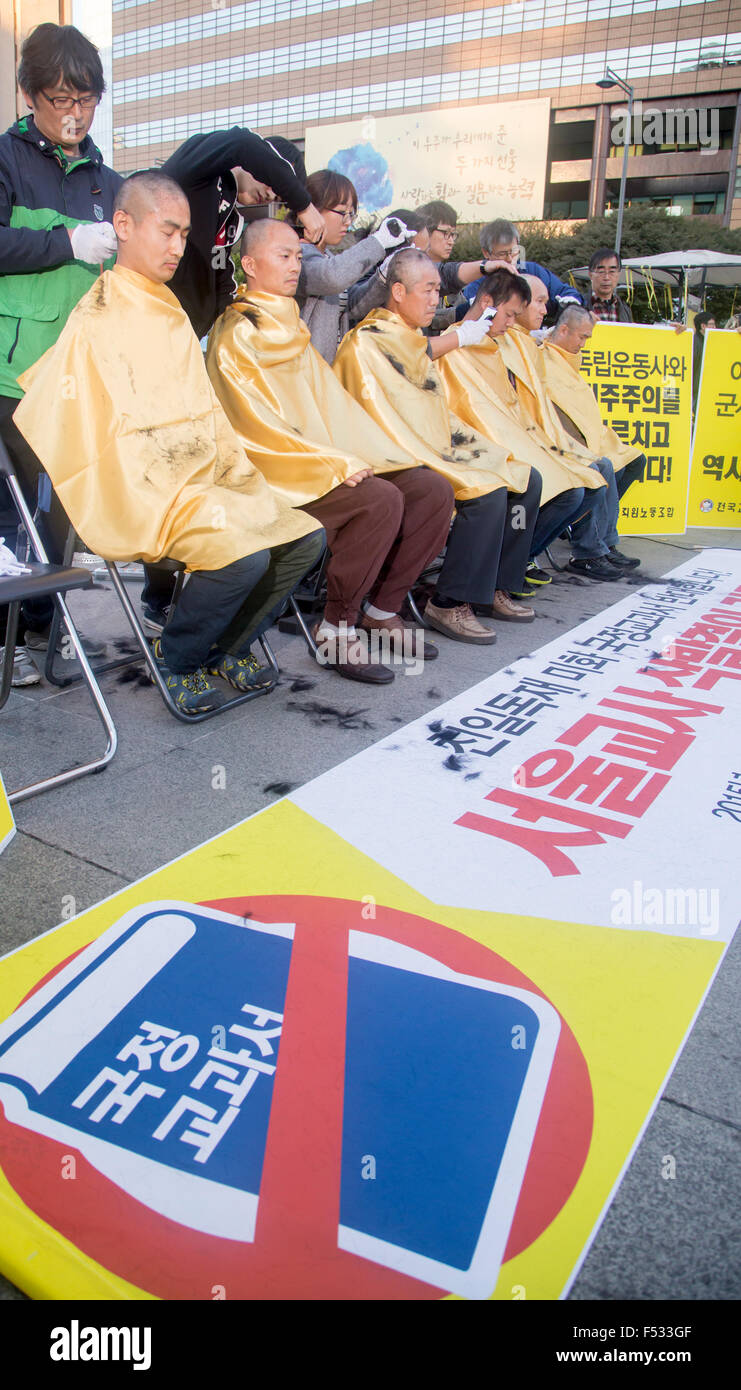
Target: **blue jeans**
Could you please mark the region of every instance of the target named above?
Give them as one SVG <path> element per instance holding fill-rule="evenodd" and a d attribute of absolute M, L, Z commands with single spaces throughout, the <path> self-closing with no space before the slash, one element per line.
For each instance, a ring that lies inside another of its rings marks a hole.
<path fill-rule="evenodd" d="M 601 458 L 591 465 L 605 480 L 607 487 L 589 491 L 586 495 L 590 503 L 588 511 L 571 527 L 573 557 L 579 559 L 603 556 L 618 544 L 617 522 L 619 513 L 619 501 L 613 465 L 608 458 Z"/>

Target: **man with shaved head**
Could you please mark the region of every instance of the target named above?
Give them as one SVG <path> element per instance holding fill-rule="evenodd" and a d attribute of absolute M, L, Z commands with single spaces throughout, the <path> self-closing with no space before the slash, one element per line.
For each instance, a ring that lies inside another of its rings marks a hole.
<path fill-rule="evenodd" d="M 530 464 L 542 478 L 541 503 L 526 576 L 528 585 L 538 586 L 550 582 L 548 574 L 536 566 L 535 557 L 556 539 L 566 526 L 578 520 L 586 510 L 605 508 L 606 484 L 586 458 L 582 461 L 562 451 L 526 413 L 505 368 L 499 344 L 533 297 L 527 280 L 502 267 L 483 280 L 478 294 L 462 325 L 491 316 L 487 336 L 477 343 L 449 353 L 441 359 L 440 370 L 450 407 L 468 425 L 496 443 L 508 445 L 517 459 Z"/>
<path fill-rule="evenodd" d="M 302 245 L 296 232 L 285 222 L 267 218 L 249 225 L 240 244 L 246 283 L 215 325 L 209 341 L 207 367 L 215 390 L 246 451 L 284 501 L 313 515 L 325 529 L 329 551 L 326 610 L 315 632 L 321 660 L 345 678 L 377 684 L 393 680 L 393 671 L 371 654 L 367 634 L 374 631 L 386 635 L 388 648 L 404 653 L 405 624 L 398 613 L 405 594 L 443 545 L 454 506 L 452 487 L 444 478 L 421 465 L 415 455 L 395 445 L 342 388 L 321 354 L 314 348 L 294 297 L 301 272 Z M 419 633 L 410 643 L 430 659 L 438 653 Z"/>
<path fill-rule="evenodd" d="M 617 522 L 619 513 L 619 502 L 613 466 L 608 457 L 599 456 L 585 445 L 580 444 L 562 423 L 546 388 L 543 356 L 532 334 L 540 328 L 547 311 L 548 293 L 545 285 L 537 276 L 525 276 L 531 291 L 531 303 L 522 307 L 511 328 L 501 339 L 502 357 L 524 413 L 563 455 L 586 463 L 603 477 L 607 488 L 605 511 L 595 508 L 571 527 L 571 536 L 574 553 L 568 565 L 574 572 L 599 581 L 614 581 L 641 562 L 624 554 L 618 548 Z"/>
<path fill-rule="evenodd" d="M 184 252 L 191 215 L 186 197 L 168 177 L 156 171 L 131 176 L 117 196 L 113 219 L 119 247 L 117 266 L 103 273 L 73 311 L 56 345 L 23 378 L 24 398 L 17 412 L 17 426 L 41 459 L 76 530 L 87 546 L 110 560 L 180 560 L 190 575 L 153 653 L 176 703 L 187 715 L 209 711 L 224 703 L 224 691 L 211 682 L 214 676 L 243 693 L 268 683 L 251 653 L 250 642 L 272 622 L 288 595 L 320 555 L 324 538 L 318 523 L 276 497 L 246 456 L 211 388 L 200 348 L 187 317 L 167 285 Z"/>
<path fill-rule="evenodd" d="M 622 497 L 634 481 L 642 481 L 647 463 L 646 456 L 641 450 L 624 443 L 610 426 L 605 423 L 591 387 L 580 371 L 580 352 L 592 335 L 594 320 L 590 311 L 578 306 L 570 306 L 563 310 L 555 326 L 542 343 L 542 360 L 546 389 L 565 428 L 576 440 L 599 456 L 610 458 L 615 472 L 618 497 Z"/>
<path fill-rule="evenodd" d="M 453 640 L 483 644 L 495 641 L 495 631 L 481 622 L 474 609 L 506 621 L 533 621 L 534 610 L 511 601 L 511 590 L 522 588 L 540 497 L 541 480 L 528 464 L 515 459 L 506 444 L 489 441 L 450 411 L 439 370 L 432 360 L 423 330 L 431 323 L 437 309 L 440 279 L 436 265 L 419 249 L 399 251 L 388 268 L 388 298 L 385 308 L 374 310 L 342 340 L 333 368 L 340 380 L 366 412 L 397 444 L 451 481 L 456 499 L 456 515 L 436 589 L 424 613 L 429 624 Z M 487 332 L 487 318 L 470 335 L 477 341 Z"/>

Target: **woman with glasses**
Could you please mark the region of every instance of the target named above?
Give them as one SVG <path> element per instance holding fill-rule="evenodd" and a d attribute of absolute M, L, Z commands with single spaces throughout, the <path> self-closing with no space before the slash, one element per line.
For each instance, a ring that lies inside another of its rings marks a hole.
<path fill-rule="evenodd" d="M 122 178 L 103 163 L 102 156 L 88 133 L 105 86 L 99 50 L 75 27 L 43 23 L 32 31 L 23 44 L 17 80 L 29 112 L 0 137 L 0 432 L 30 503 L 35 506 L 39 462 L 13 424 L 12 415 L 23 393 L 16 379 L 55 343 L 70 313 L 105 266 L 111 267 L 117 247 L 112 225 L 113 203 Z M 47 599 L 23 606 L 27 648 L 45 651 L 53 608 Z M 40 527 L 52 561 L 61 561 L 68 527 L 62 511 L 50 513 L 48 525 Z M 36 683 L 39 675 L 22 650 L 19 658 L 13 684 Z M 86 642 L 87 654 L 97 656 L 105 651 L 103 644 Z M 5 625 L 0 617 L 0 642 Z M 6 501 L 0 497 L 0 514 Z"/>
<path fill-rule="evenodd" d="M 357 193 L 351 181 L 341 174 L 325 169 L 312 174 L 307 181 L 307 190 L 324 223 L 324 235 L 319 244 L 302 241 L 303 254 L 301 275 L 297 292 L 302 317 L 309 328 L 313 345 L 329 364 L 333 362 L 339 342 L 350 327 L 347 304 L 347 292 L 364 276 L 387 257 L 389 252 L 406 244 L 411 235 L 403 224 L 392 218 L 385 219 L 374 233 L 341 252 L 333 252 L 354 224 L 358 205 Z"/>

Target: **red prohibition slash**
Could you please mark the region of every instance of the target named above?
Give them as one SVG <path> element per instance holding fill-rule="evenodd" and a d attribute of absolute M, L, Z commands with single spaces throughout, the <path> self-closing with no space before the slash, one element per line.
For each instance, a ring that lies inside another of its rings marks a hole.
<path fill-rule="evenodd" d="M 254 1243 L 202 1234 L 152 1211 L 102 1175 L 75 1149 L 76 1179 L 61 1179 L 64 1145 L 8 1122 L 0 1105 L 0 1152 L 5 1176 L 25 1204 L 91 1259 L 123 1279 L 162 1299 L 337 1300 L 419 1300 L 440 1298 L 444 1291 L 336 1248 L 339 1211 L 349 930 L 366 931 L 417 949 L 457 971 L 546 995 L 530 979 L 499 955 L 460 932 L 401 910 L 376 906 L 373 921 L 362 920 L 362 903 L 321 897 L 263 896 L 212 900 L 204 905 L 250 920 L 296 924 L 264 1162 Z M 550 1225 L 575 1187 L 590 1147 L 593 1118 L 592 1093 L 586 1061 L 568 1024 L 562 1019 L 561 1033 L 504 1259 L 520 1253 Z"/>

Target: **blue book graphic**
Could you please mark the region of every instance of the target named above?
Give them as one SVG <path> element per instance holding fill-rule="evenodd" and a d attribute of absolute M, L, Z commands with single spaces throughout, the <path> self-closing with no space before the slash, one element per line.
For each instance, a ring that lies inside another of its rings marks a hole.
<path fill-rule="evenodd" d="M 456 973 L 421 953 L 383 938 L 351 931 L 339 1244 L 345 1249 L 467 1297 L 488 1297 L 493 1292 L 526 1168 L 560 1030 L 560 1021 L 553 1007 L 536 994 Z"/>
<path fill-rule="evenodd" d="M 10 1120 L 79 1148 L 101 1172 L 140 1200 L 173 1219 L 217 1235 L 253 1240 L 293 937 L 293 926 L 260 924 L 184 903 L 155 903 L 132 911 L 77 957 L 0 1026 L 0 1094 Z"/>

